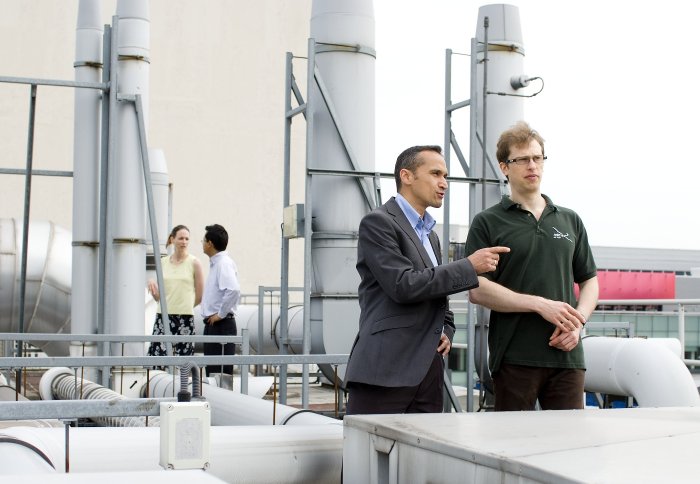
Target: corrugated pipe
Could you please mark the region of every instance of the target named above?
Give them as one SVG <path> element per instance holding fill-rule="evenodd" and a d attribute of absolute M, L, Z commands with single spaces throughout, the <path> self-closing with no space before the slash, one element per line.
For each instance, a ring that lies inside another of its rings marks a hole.
<path fill-rule="evenodd" d="M 121 400 L 127 398 L 122 395 L 93 382 L 76 377 L 69 368 L 53 368 L 44 374 L 40 382 L 40 394 L 44 400 L 58 399 L 65 400 L 87 399 L 102 400 Z M 102 426 L 111 427 L 156 427 L 160 425 L 159 417 L 148 417 L 132 416 L 130 417 L 95 417 L 90 419 Z M 75 394 L 78 389 L 79 395 Z"/>
<path fill-rule="evenodd" d="M 196 400 L 202 399 L 201 392 L 200 372 L 198 366 L 191 362 L 189 362 L 180 368 L 180 389 L 178 393 L 178 402 L 188 402 L 193 398 Z M 190 392 L 188 391 L 189 377 L 190 373 L 192 376 L 192 396 L 190 399 Z"/>

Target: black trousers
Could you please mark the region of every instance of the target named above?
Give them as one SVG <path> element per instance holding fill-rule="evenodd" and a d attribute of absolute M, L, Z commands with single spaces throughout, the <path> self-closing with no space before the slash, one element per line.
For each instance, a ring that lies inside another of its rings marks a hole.
<path fill-rule="evenodd" d="M 237 335 L 237 329 L 235 319 L 233 315 L 228 315 L 227 317 L 211 325 L 205 321 L 204 330 L 204 335 L 218 335 L 233 336 Z M 215 343 L 203 343 L 203 353 L 205 356 L 216 355 L 235 355 L 235 343 L 229 343 L 223 344 Z M 233 365 L 207 365 L 206 370 L 207 377 L 212 373 L 222 373 L 233 374 Z"/>
<path fill-rule="evenodd" d="M 436 352 L 434 359 L 427 373 L 419 385 L 411 387 L 386 387 L 353 382 L 348 383 L 349 396 L 345 415 L 362 414 L 387 414 L 410 413 L 441 413 L 443 408 L 444 361 L 442 355 Z"/>

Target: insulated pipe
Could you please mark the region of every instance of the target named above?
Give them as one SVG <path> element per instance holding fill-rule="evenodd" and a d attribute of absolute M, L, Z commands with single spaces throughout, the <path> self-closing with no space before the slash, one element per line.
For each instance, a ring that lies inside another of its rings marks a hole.
<path fill-rule="evenodd" d="M 228 482 L 321 483 L 338 483 L 341 478 L 343 435 L 342 425 L 313 425 L 296 427 L 278 426 L 214 427 L 210 429 L 210 466 L 206 473 Z M 111 481 L 115 478 L 114 473 L 124 473 L 123 480 L 128 481 L 131 471 L 163 471 L 163 481 L 180 472 L 163 470 L 159 465 L 160 445 L 160 428 L 129 428 L 79 427 L 70 429 L 70 475 L 92 472 L 109 473 Z M 37 452 L 30 451 L 23 445 L 0 442 L 0 470 L 12 469 L 14 474 L 26 474 L 54 472 L 48 463 L 55 465 L 56 472 L 64 473 L 64 451 L 65 433 L 64 429 L 34 429 L 17 427 L 0 432 L 7 440 L 12 439 L 34 446 Z M 39 453 L 49 458 L 47 462 Z"/>
<path fill-rule="evenodd" d="M 143 293 L 145 285 L 146 233 L 146 214 L 145 187 L 139 140 L 139 132 L 134 104 L 130 102 L 118 102 L 116 109 L 117 131 L 119 135 L 119 147 L 110 178 L 110 188 L 115 195 L 109 198 L 117 205 L 111 209 L 111 246 L 112 256 L 108 267 L 109 287 L 113 288 L 113 299 L 109 307 L 111 328 L 105 328 L 107 332 L 124 335 L 143 334 Z M 116 48 L 118 56 L 117 89 L 118 95 L 141 95 L 143 100 L 145 125 L 148 126 L 149 34 L 149 2 L 145 0 L 119 0 L 117 4 L 118 26 L 119 35 Z M 129 356 L 143 356 L 144 345 L 136 343 L 124 344 L 123 354 Z M 113 343 L 111 354 L 120 355 L 122 351 L 119 345 Z"/>
<path fill-rule="evenodd" d="M 57 435 L 36 433 L 37 428 L 19 426 L 0 430 L 0 467 L 3 476 L 29 474 L 46 474 L 55 473 L 63 461 L 59 457 L 64 447 Z M 64 429 L 56 429 L 63 433 Z"/>
<path fill-rule="evenodd" d="M 99 234 L 100 138 L 102 92 L 91 89 L 75 89 L 74 111 L 73 226 L 71 332 L 75 334 L 93 334 L 97 332 L 97 278 Z M 101 83 L 102 67 L 102 49 L 103 29 L 101 19 L 101 0 L 79 0 L 75 50 L 75 81 Z M 70 344 L 70 356 L 96 356 L 96 344 L 84 345 L 78 341 Z M 90 368 L 89 373 L 94 374 L 95 370 Z"/>
<path fill-rule="evenodd" d="M 50 222 L 42 221 L 31 221 L 29 233 L 25 302 L 25 323 L 24 328 L 26 333 L 66 333 L 70 331 L 71 300 L 71 232 Z M 0 332 L 19 332 L 18 322 L 19 308 L 19 261 L 21 257 L 22 237 L 22 221 L 18 219 L 0 219 Z M 62 342 L 31 341 L 50 356 L 68 354 L 68 343 Z"/>
<path fill-rule="evenodd" d="M 73 372 L 67 368 L 54 367 L 45 373 L 40 380 L 40 394 L 43 400 L 57 399 L 64 400 L 121 400 L 127 398 L 122 395 L 91 381 L 77 378 Z M 128 417 L 116 417 L 92 418 L 93 421 L 103 426 L 114 427 L 146 427 L 146 417 L 130 416 Z M 159 426 L 160 422 L 159 417 L 149 417 L 147 426 Z M 76 384 L 78 394 L 76 396 Z"/>
<path fill-rule="evenodd" d="M 211 424 L 215 426 L 238 425 L 242 426 L 257 425 L 325 425 L 332 424 L 342 426 L 342 421 L 305 410 L 271 402 L 210 385 L 202 385 L 202 395 L 211 404 Z M 179 391 L 180 381 L 177 382 L 177 387 L 173 389 L 174 379 L 165 372 L 156 371 L 151 373 L 150 383 L 148 390 L 151 398 L 168 398 Z"/>
<path fill-rule="evenodd" d="M 654 339 L 599 337 L 590 336 L 583 339 L 584 351 L 586 363 L 585 391 L 617 395 L 633 396 L 640 407 L 700 406 L 698 391 L 690 372 L 679 357 L 679 348 L 670 348 L 669 342 L 659 342 Z"/>
<path fill-rule="evenodd" d="M 263 305 L 262 330 L 263 339 L 261 344 L 259 333 L 259 307 L 255 305 L 239 305 L 236 317 L 236 321 L 240 328 L 247 328 L 251 346 L 258 354 L 278 354 L 281 346 L 280 307 L 273 305 Z M 301 340 L 303 335 L 303 321 L 304 315 L 303 306 L 299 305 L 289 306 L 288 313 L 288 337 L 291 342 L 289 346 L 292 354 L 302 354 Z M 323 344 L 322 335 L 317 332 L 311 334 L 311 353 L 323 353 Z"/>
<path fill-rule="evenodd" d="M 375 172 L 375 26 L 372 0 L 313 0 L 309 34 L 315 41 L 316 81 L 310 79 L 308 98 L 307 167 L 313 169 Z M 323 353 L 349 353 L 357 330 L 359 311 L 357 300 L 358 274 L 355 268 L 357 257 L 357 228 L 362 217 L 377 204 L 370 180 L 348 176 L 333 176 L 313 175 L 310 186 L 310 205 L 307 209 L 307 225 L 313 219 L 312 236 L 304 242 L 310 245 L 311 260 L 306 262 L 313 272 L 310 276 L 310 307 L 306 316 L 310 333 L 323 338 Z M 328 378 L 333 378 L 332 371 L 325 365 L 319 365 Z M 304 352 L 310 351 L 308 337 Z"/>

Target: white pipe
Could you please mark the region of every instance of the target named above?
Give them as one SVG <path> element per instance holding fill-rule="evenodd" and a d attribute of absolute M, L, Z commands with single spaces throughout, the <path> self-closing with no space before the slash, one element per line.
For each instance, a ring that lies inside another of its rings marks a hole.
<path fill-rule="evenodd" d="M 214 427 L 210 428 L 210 466 L 207 472 L 227 482 L 246 483 L 274 482 L 279 483 L 339 483 L 342 461 L 343 425 L 312 425 L 307 426 L 280 426 Z M 70 473 L 102 472 L 111 474 L 117 472 L 159 470 L 160 432 L 157 428 L 130 428 L 81 427 L 70 429 Z M 63 472 L 65 431 L 61 429 L 35 429 L 14 427 L 1 433 L 30 443 L 48 456 L 58 472 Z M 0 468 L 4 471 L 9 468 L 16 474 L 26 473 L 51 472 L 38 454 L 29 452 L 19 445 L 4 444 L 0 453 Z M 12 465 L 21 457 L 23 467 Z M 165 478 L 175 472 L 163 470 Z M 127 481 L 129 474 L 124 474 Z"/>
<path fill-rule="evenodd" d="M 71 332 L 75 334 L 93 334 L 97 332 L 97 275 L 99 215 L 101 96 L 101 91 L 89 89 L 75 89 L 74 114 L 73 226 L 72 271 L 72 281 Z M 75 80 L 83 82 L 101 82 L 102 66 L 102 47 L 103 29 L 101 19 L 101 0 L 80 0 L 77 20 L 75 62 Z M 96 344 L 84 345 L 80 343 L 71 343 L 70 356 L 96 356 Z M 91 368 L 88 373 L 96 373 Z"/>
<path fill-rule="evenodd" d="M 279 324 L 280 320 L 280 306 L 263 305 L 262 328 L 263 337 L 262 345 L 259 341 L 259 309 L 258 305 L 239 305 L 236 320 L 239 327 L 248 329 L 251 348 L 259 354 L 278 354 L 281 346 L 280 339 L 281 332 Z M 290 345 L 291 354 L 302 354 L 301 340 L 303 335 L 303 305 L 293 305 L 288 308 L 288 338 L 293 341 Z M 323 343 L 319 334 L 312 334 L 311 353 L 322 353 Z"/>
<path fill-rule="evenodd" d="M 48 434 L 37 433 L 38 428 L 19 426 L 0 430 L 0 466 L 3 476 L 30 474 L 46 474 L 55 473 L 59 465 L 63 471 L 63 462 L 59 457 L 63 447 L 58 439 Z"/>
<path fill-rule="evenodd" d="M 139 140 L 139 132 L 134 104 L 129 102 L 118 102 L 116 120 L 119 137 L 119 147 L 114 165 L 114 175 L 110 182 L 110 190 L 114 190 L 114 196 L 109 198 L 116 204 L 111 218 L 112 256 L 108 272 L 114 296 L 109 306 L 110 314 L 108 319 L 112 327 L 105 330 L 115 334 L 131 335 L 143 333 L 143 291 L 145 286 L 146 218 L 145 188 Z M 149 35 L 149 2 L 145 0 L 118 0 L 117 7 L 119 37 L 116 46 L 119 58 L 117 71 L 118 87 L 118 95 L 141 95 L 144 111 L 144 123 L 148 127 Z M 136 343 L 125 344 L 123 354 L 128 356 L 140 356 L 144 354 L 144 345 Z M 122 354 L 120 345 L 112 344 L 112 354 Z"/>
<path fill-rule="evenodd" d="M 679 356 L 679 352 L 676 346 L 666 341 L 659 342 L 654 339 L 599 337 L 588 337 L 583 339 L 584 351 L 586 362 L 585 391 L 619 395 L 633 396 L 640 407 L 700 406 L 698 390 L 690 373 Z"/>
<path fill-rule="evenodd" d="M 326 425 L 330 424 L 342 426 L 342 421 L 311 412 L 284 405 L 238 393 L 226 389 L 204 384 L 202 390 L 203 397 L 211 404 L 211 423 L 216 426 L 229 425 L 284 425 Z M 164 372 L 154 372 L 151 377 L 149 389 L 149 395 L 154 398 L 166 398 L 178 393 L 180 384 L 178 379 L 174 379 L 168 374 Z"/>

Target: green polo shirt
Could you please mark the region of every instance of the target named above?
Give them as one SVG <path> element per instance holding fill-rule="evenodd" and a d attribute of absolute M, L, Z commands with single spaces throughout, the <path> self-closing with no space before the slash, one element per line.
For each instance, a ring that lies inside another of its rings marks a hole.
<path fill-rule="evenodd" d="M 483 276 L 516 292 L 541 296 L 548 299 L 564 301 L 576 308 L 574 283 L 581 283 L 595 276 L 597 272 L 584 225 L 578 215 L 572 210 L 554 205 L 548 197 L 543 195 L 547 204 L 539 220 L 505 195 L 499 203 L 476 215 L 469 230 L 466 246 L 468 255 L 483 247 L 498 246 L 508 246 L 512 251 L 501 255 L 497 270 Z M 488 340 L 489 344 L 489 366 L 492 372 L 497 371 L 502 362 L 527 366 L 561 368 L 585 368 L 583 349 L 581 343 L 569 353 L 549 346 L 549 338 L 556 327 L 536 313 L 503 313 L 491 311 Z"/>

